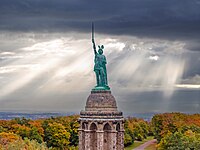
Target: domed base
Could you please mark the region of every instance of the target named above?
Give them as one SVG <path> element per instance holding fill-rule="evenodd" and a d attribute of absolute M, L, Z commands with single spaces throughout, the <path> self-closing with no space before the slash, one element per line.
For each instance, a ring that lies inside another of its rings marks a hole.
<path fill-rule="evenodd" d="M 117 111 L 117 107 L 115 99 L 113 95 L 112 95 L 110 90 L 92 90 L 91 93 L 88 98 L 86 104 L 85 111 L 111 111 L 113 112 Z"/>

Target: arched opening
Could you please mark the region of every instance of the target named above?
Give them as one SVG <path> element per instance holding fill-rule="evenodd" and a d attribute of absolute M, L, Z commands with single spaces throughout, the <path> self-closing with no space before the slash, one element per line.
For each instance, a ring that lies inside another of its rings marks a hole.
<path fill-rule="evenodd" d="M 97 127 L 95 123 L 92 123 L 90 126 L 90 130 L 97 130 Z"/>
<path fill-rule="evenodd" d="M 120 124 L 118 123 L 116 127 L 116 129 L 119 133 L 120 129 Z"/>
<path fill-rule="evenodd" d="M 87 125 L 84 121 L 82 124 L 82 127 L 80 127 L 84 130 L 85 130 Z"/>
<path fill-rule="evenodd" d="M 112 128 L 111 127 L 107 122 L 104 126 L 103 131 L 104 129 L 104 147 L 103 145 L 104 149 L 108 150 L 106 149 L 110 150 L 108 149 L 114 149 L 110 146 L 112 146 L 112 142 L 111 144 L 112 140 L 111 134 L 112 136 L 111 132 Z"/>
<path fill-rule="evenodd" d="M 103 130 L 106 131 L 107 130 L 111 130 L 111 127 L 107 122 L 104 126 Z"/>
<path fill-rule="evenodd" d="M 97 127 L 95 123 L 92 123 L 90 126 L 90 133 L 91 131 L 90 136 L 91 134 L 90 139 L 90 146 L 91 150 L 97 150 L 97 132 L 96 134 Z"/>

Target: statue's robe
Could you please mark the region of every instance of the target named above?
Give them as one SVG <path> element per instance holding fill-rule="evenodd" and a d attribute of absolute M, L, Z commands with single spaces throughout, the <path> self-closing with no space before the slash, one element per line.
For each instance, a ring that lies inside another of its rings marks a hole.
<path fill-rule="evenodd" d="M 100 83 L 101 81 L 100 85 L 104 85 L 107 84 L 107 76 L 106 65 L 107 61 L 106 63 L 106 57 L 103 55 L 101 55 L 97 53 L 95 54 L 95 58 L 94 63 L 95 61 L 94 69 L 95 73 L 99 75 L 96 76 L 100 76 Z"/>

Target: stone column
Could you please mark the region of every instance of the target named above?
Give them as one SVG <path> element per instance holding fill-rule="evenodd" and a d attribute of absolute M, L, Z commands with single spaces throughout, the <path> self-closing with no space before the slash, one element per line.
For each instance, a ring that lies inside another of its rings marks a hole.
<path fill-rule="evenodd" d="M 110 149 L 115 150 L 117 150 L 117 131 L 113 130 L 111 132 L 111 138 L 112 142 L 111 140 L 111 145 Z"/>
<path fill-rule="evenodd" d="M 85 130 L 85 139 L 82 140 L 85 140 L 85 146 L 84 150 L 90 150 L 90 130 Z"/>
<path fill-rule="evenodd" d="M 84 130 L 82 129 L 78 129 L 79 135 L 79 150 L 84 150 L 83 139 L 84 141 L 83 137 L 83 134 Z"/>
<path fill-rule="evenodd" d="M 116 137 L 120 139 L 117 140 L 119 140 L 119 144 L 118 147 L 119 145 L 119 150 L 124 150 L 124 131 L 122 130 L 123 131 L 119 131 L 118 134 L 120 136 Z"/>
<path fill-rule="evenodd" d="M 104 134 L 104 131 L 99 130 L 95 131 L 97 132 L 97 150 L 103 150 L 103 142 L 104 136 L 103 138 Z"/>

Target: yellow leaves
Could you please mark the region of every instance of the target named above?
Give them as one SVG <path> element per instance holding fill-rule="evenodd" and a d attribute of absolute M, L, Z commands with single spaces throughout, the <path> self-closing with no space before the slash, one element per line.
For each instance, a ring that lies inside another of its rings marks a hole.
<path fill-rule="evenodd" d="M 30 132 L 31 128 L 24 125 L 20 125 L 19 124 L 11 126 L 13 127 L 13 130 L 15 133 L 20 135 L 21 132 L 23 132 L 27 134 Z"/>
<path fill-rule="evenodd" d="M 128 117 L 125 122 L 125 146 L 127 146 L 131 144 L 134 140 L 138 140 L 141 141 L 147 137 L 150 132 L 150 128 L 148 122 L 147 122 L 142 119 L 140 119 Z"/>
<path fill-rule="evenodd" d="M 200 114 L 195 114 L 189 115 L 191 114 L 175 113 L 167 113 L 163 114 L 158 114 L 153 117 L 152 122 L 152 126 L 154 133 L 154 134 L 158 141 L 159 142 L 158 147 L 159 150 L 166 150 L 170 147 L 172 149 L 178 149 L 184 150 L 189 147 L 193 149 L 193 148 L 200 149 L 200 145 L 198 136 L 200 133 Z"/>
<path fill-rule="evenodd" d="M 192 130 L 188 130 L 184 133 L 186 136 L 193 137 L 195 136 L 195 134 Z"/>
<path fill-rule="evenodd" d="M 79 125 L 78 121 L 79 115 L 75 115 L 71 116 L 59 117 L 55 117 L 44 119 L 32 120 L 24 118 L 18 118 L 11 120 L 0 120 L 0 132 L 2 136 L 0 138 L 0 150 L 1 150 L 2 145 L 1 144 L 3 143 L 7 145 L 8 144 L 12 146 L 21 146 L 23 150 L 32 150 L 31 147 L 33 147 L 40 143 L 46 142 L 48 146 L 54 148 L 59 148 L 58 147 L 62 149 L 63 145 L 66 149 L 70 149 L 70 146 L 73 150 L 78 144 L 78 129 Z M 27 137 L 30 141 L 28 141 L 28 143 L 25 142 Z M 31 146 L 28 145 L 32 143 L 33 145 Z M 18 144 L 14 142 L 18 142 L 20 144 Z M 13 150 L 12 148 L 8 150 Z M 35 149 L 33 148 L 33 150 L 37 150 Z M 25 145 L 25 147 L 22 146 Z M 31 141 L 36 141 L 34 142 Z"/>
<path fill-rule="evenodd" d="M 9 133 L 3 132 L 1 133 L 0 134 L 0 139 L 5 138 L 6 138 L 10 141 L 18 140 L 19 138 L 20 137 L 13 133 Z"/>
<path fill-rule="evenodd" d="M 45 133 L 46 141 L 49 146 L 57 147 L 61 148 L 68 145 L 70 142 L 69 143 L 70 133 L 66 131 L 64 126 L 60 123 L 54 122 L 53 123 L 49 123 L 47 129 L 46 127 Z"/>
<path fill-rule="evenodd" d="M 0 145 L 5 145 L 11 142 L 13 142 L 17 140 L 21 139 L 19 136 L 13 133 L 9 133 L 3 132 L 1 133 L 0 134 Z"/>

